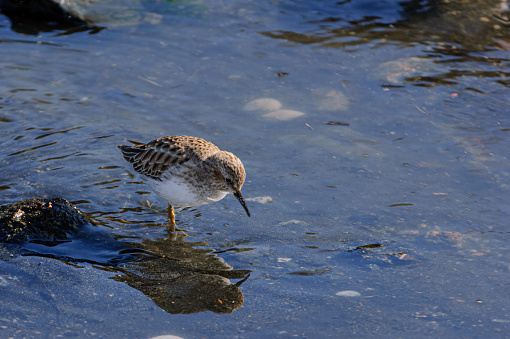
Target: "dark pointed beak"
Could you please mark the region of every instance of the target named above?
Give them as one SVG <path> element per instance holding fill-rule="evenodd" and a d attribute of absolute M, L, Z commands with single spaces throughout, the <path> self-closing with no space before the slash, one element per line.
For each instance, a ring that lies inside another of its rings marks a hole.
<path fill-rule="evenodd" d="M 249 217 L 250 217 L 250 213 L 242 195 L 240 190 L 235 192 L 233 194 L 238 200 L 241 204 L 246 212 L 248 216 Z"/>

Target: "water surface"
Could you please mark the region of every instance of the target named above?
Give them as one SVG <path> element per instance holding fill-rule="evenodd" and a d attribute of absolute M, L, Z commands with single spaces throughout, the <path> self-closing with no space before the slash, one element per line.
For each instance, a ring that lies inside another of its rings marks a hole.
<path fill-rule="evenodd" d="M 259 2 L 247 1 L 172 1 L 119 2 L 124 15 L 97 16 L 95 26 L 75 28 L 36 26 L 25 32 L 5 15 L 1 16 L 0 97 L 1 204 L 37 197 L 63 197 L 74 203 L 92 222 L 79 237 L 55 247 L 32 243 L 22 251 L 10 247 L 2 251 L 0 290 L 2 294 L 1 336 L 49 337 L 62 336 L 147 338 L 168 333 L 184 338 L 221 337 L 409 337 L 507 337 L 510 330 L 508 306 L 509 176 L 509 14 L 507 1 L 464 2 L 368 1 Z M 167 234 L 165 204 L 137 177 L 116 148 L 126 138 L 145 141 L 168 135 L 198 135 L 235 154 L 243 161 L 248 176 L 243 191 L 253 217 L 248 218 L 232 195 L 212 205 L 178 211 L 177 218 L 183 233 Z M 243 110 L 246 104 L 261 97 L 279 100 L 283 109 L 304 112 L 299 118 L 283 121 L 263 117 L 268 112 Z M 226 287 L 237 304 L 229 309 L 211 307 L 211 303 L 189 302 L 190 307 L 175 307 L 174 301 L 188 301 L 189 295 L 207 295 Z M 170 283 L 158 291 L 156 281 Z"/>

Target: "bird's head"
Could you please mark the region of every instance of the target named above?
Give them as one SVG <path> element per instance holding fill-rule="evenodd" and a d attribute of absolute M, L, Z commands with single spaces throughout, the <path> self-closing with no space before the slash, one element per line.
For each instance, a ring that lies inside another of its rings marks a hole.
<path fill-rule="evenodd" d="M 241 204 L 249 217 L 250 213 L 241 193 L 241 189 L 245 181 L 246 175 L 244 167 L 240 159 L 230 152 L 220 151 L 214 155 L 212 161 L 216 162 L 218 171 L 215 175 L 219 189 L 225 192 L 233 194 Z"/>

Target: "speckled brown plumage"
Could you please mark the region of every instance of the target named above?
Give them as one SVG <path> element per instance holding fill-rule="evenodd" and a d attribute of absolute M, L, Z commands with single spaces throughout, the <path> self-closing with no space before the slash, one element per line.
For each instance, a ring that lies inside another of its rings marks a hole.
<path fill-rule="evenodd" d="M 176 207 L 197 206 L 214 202 L 220 200 L 228 193 L 232 193 L 240 202 L 249 216 L 249 212 L 240 191 L 244 183 L 246 175 L 242 162 L 232 153 L 221 150 L 213 144 L 203 139 L 189 136 L 169 136 L 154 140 L 146 144 L 130 140 L 132 146 L 121 145 L 117 147 L 122 151 L 124 157 L 160 197 L 167 201 L 171 205 Z"/>

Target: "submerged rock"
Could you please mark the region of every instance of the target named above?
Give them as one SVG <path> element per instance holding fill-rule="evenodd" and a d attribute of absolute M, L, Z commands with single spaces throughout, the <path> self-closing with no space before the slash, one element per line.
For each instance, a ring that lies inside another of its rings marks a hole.
<path fill-rule="evenodd" d="M 266 118 L 274 120 L 287 121 L 305 115 L 305 113 L 297 111 L 284 109 L 279 109 L 283 106 L 278 100 L 270 98 L 260 98 L 251 101 L 245 105 L 243 109 L 246 111 L 255 111 L 261 113 L 266 113 L 262 115 L 265 119 Z"/>
<path fill-rule="evenodd" d="M 79 227 L 87 223 L 87 219 L 70 203 L 67 200 L 60 198 L 54 199 L 31 199 L 19 202 L 9 205 L 0 206 L 0 242 L 11 242 L 18 243 L 33 239 L 49 240 L 58 239 L 64 239 L 78 232 Z"/>
<path fill-rule="evenodd" d="M 359 292 L 351 290 L 346 290 L 344 291 L 340 291 L 336 293 L 337 296 L 354 297 L 358 297 L 362 295 Z"/>
<path fill-rule="evenodd" d="M 291 110 L 276 110 L 278 111 L 271 112 L 263 115 L 263 117 L 276 120 L 287 121 L 305 115 L 305 113 L 297 111 Z"/>
<path fill-rule="evenodd" d="M 403 84 L 407 81 L 417 81 L 424 77 L 432 76 L 434 74 L 438 74 L 442 71 L 440 66 L 434 63 L 434 61 L 426 58 L 411 57 L 407 57 L 383 63 L 379 66 L 375 73 L 376 77 L 380 78 L 392 84 Z"/>
<path fill-rule="evenodd" d="M 280 102 L 278 100 L 270 98 L 260 98 L 251 101 L 244 106 L 244 110 L 247 111 L 274 111 L 280 109 L 282 106 Z"/>

